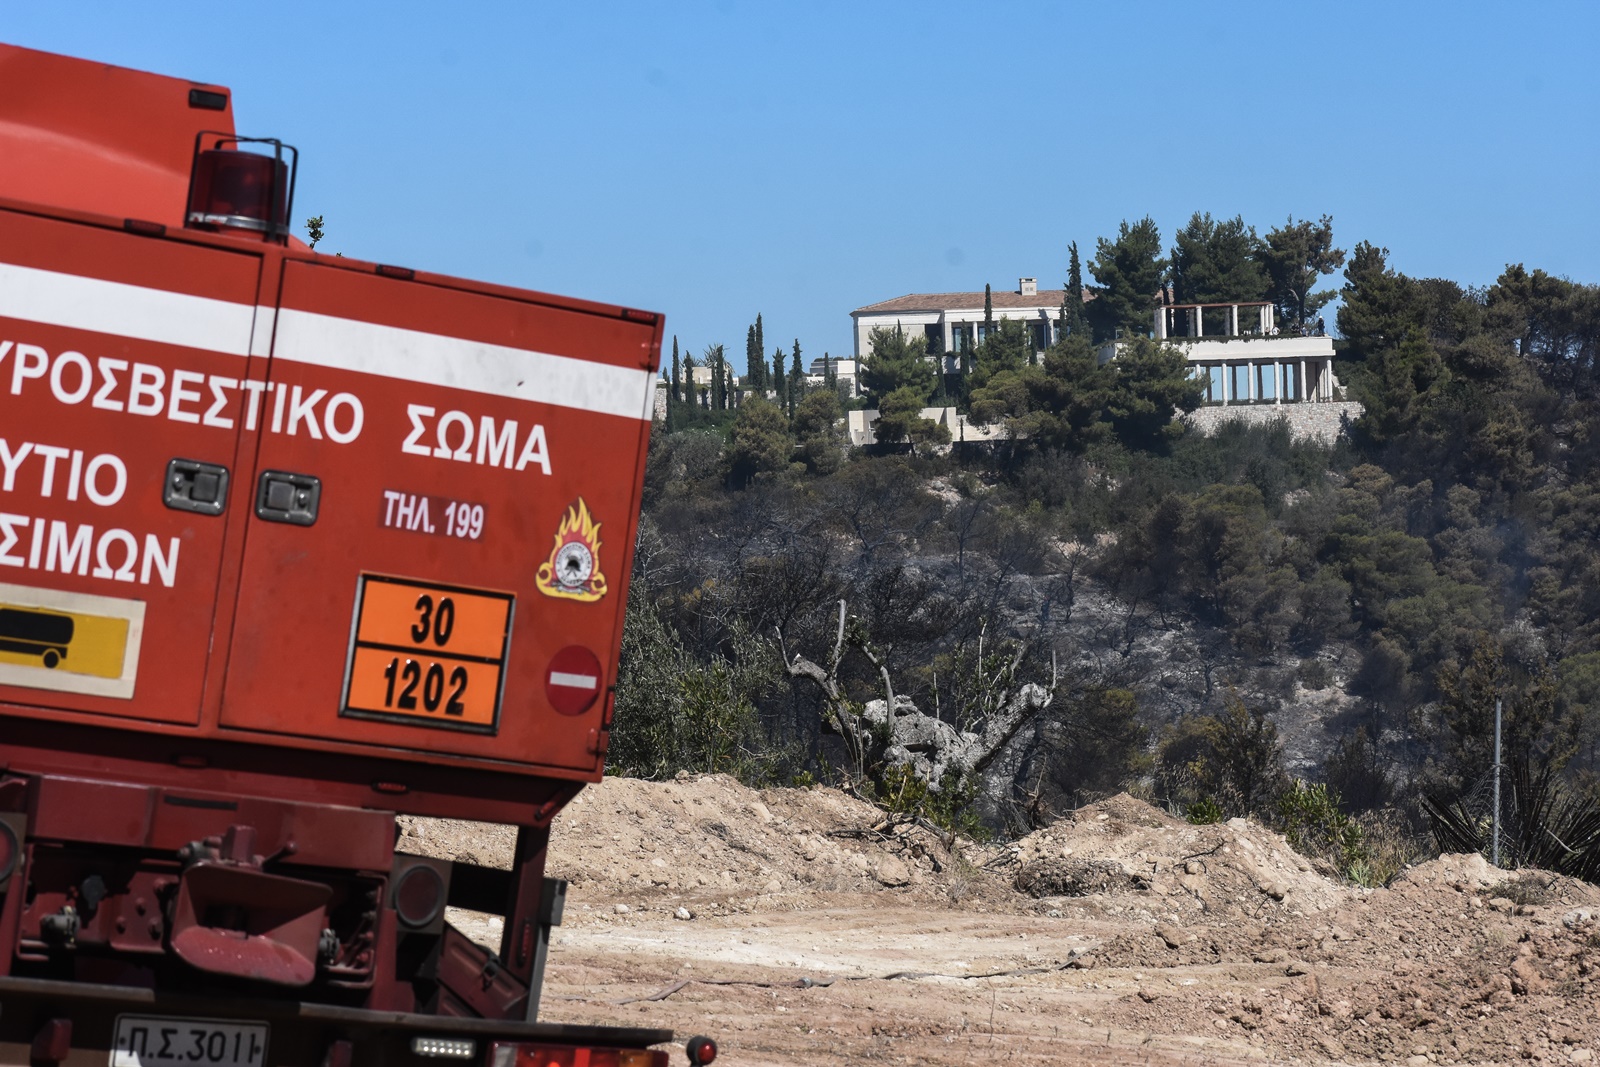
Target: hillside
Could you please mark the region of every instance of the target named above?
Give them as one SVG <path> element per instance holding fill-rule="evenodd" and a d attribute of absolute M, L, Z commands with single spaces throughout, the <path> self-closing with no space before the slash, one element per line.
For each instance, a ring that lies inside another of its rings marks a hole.
<path fill-rule="evenodd" d="M 1196 214 L 1167 256 L 1148 217 L 1097 243 L 1088 303 L 1064 301 L 1057 340 L 1041 353 L 1017 322 L 1003 322 L 955 359 L 931 359 L 923 330 L 874 329 L 854 384 L 790 372 L 763 369 L 760 319 L 750 327 L 749 377 L 738 381 L 718 344 L 699 363 L 673 349 L 665 424 L 652 436 L 610 761 L 623 772 L 657 779 L 682 769 L 726 771 L 757 785 L 821 780 L 890 798 L 912 773 L 931 796 L 901 800 L 948 824 L 975 820 L 1003 833 L 1027 832 L 1055 813 L 1126 788 L 1171 807 L 1274 818 L 1294 779 L 1325 785 L 1334 805 L 1371 832 L 1386 824 L 1414 851 L 1429 848 L 1426 804 L 1482 806 L 1497 699 L 1504 707 L 1505 762 L 1568 793 L 1600 798 L 1600 548 L 1600 287 L 1512 263 L 1487 287 L 1401 274 L 1373 242 L 1336 249 L 1329 217 L 1258 233 L 1243 222 Z M 1295 438 L 1281 420 L 1227 421 L 1228 407 L 1206 407 L 1206 433 L 1176 417 L 1219 395 L 1194 352 L 1148 338 L 1152 292 L 1165 301 L 1270 301 L 1289 332 L 1321 331 L 1319 310 L 1338 296 L 1332 391 L 1361 409 L 1331 444 Z M 878 445 L 851 448 L 839 429 L 842 403 L 879 410 Z M 914 726 L 917 750 L 852 725 L 873 703 Z M 985 429 L 983 444 L 959 443 L 917 413 L 946 404 Z M 925 742 L 948 731 L 971 734 L 964 761 L 939 760 Z M 1029 684 L 1049 690 L 1019 722 L 1007 702 Z M 1343 267 L 1339 289 L 1309 290 Z M 1093 345 L 1121 335 L 1114 360 Z M 688 371 L 712 368 L 709 393 Z"/>

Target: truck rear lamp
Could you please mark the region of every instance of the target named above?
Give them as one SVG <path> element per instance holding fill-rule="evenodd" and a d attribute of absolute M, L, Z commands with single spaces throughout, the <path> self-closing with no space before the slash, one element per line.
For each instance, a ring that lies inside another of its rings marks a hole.
<path fill-rule="evenodd" d="M 394 906 L 400 921 L 408 927 L 418 928 L 427 927 L 438 918 L 446 900 L 446 886 L 440 874 L 430 866 L 418 865 L 409 868 L 401 875 L 394 891 Z"/>
<path fill-rule="evenodd" d="M 186 225 L 195 228 L 238 229 L 256 232 L 279 241 L 287 240 L 298 151 L 274 139 L 242 138 L 211 132 L 198 134 L 189 190 Z M 247 144 L 271 145 L 272 154 L 241 148 Z"/>
<path fill-rule="evenodd" d="M 690 1039 L 686 1044 L 686 1051 L 690 1064 L 696 1067 L 712 1064 L 716 1059 L 718 1052 L 718 1048 L 714 1040 L 705 1036 L 697 1036 Z"/>
<path fill-rule="evenodd" d="M 521 1042 L 501 1042 L 492 1044 L 487 1067 L 669 1067 L 668 1053 L 647 1049 L 630 1049 L 553 1046 Z"/>
<path fill-rule="evenodd" d="M 476 1056 L 477 1045 L 474 1039 L 418 1036 L 411 1040 L 411 1050 L 415 1055 L 433 1058 L 469 1060 Z"/>
<path fill-rule="evenodd" d="M 20 861 L 21 845 L 17 831 L 6 822 L 0 820 L 0 889 L 3 889 L 9 878 L 15 871 Z"/>

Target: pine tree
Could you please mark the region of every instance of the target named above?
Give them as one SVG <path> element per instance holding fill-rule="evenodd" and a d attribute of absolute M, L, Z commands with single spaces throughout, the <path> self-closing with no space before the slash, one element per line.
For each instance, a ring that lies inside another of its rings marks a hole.
<path fill-rule="evenodd" d="M 1260 301 L 1267 295 L 1269 280 L 1262 261 L 1266 247 L 1240 215 L 1231 220 L 1214 220 L 1209 213 L 1195 212 L 1185 227 L 1176 234 L 1170 256 L 1173 299 L 1177 304 L 1251 302 Z M 1204 332 L 1215 333 L 1215 323 Z"/>
<path fill-rule="evenodd" d="M 1317 223 L 1306 220 L 1296 222 L 1291 216 L 1285 225 L 1268 232 L 1262 258 L 1270 280 L 1269 298 L 1275 302 L 1284 328 L 1300 328 L 1309 325 L 1321 309 L 1338 294 L 1331 289 L 1317 291 L 1312 288 L 1323 275 L 1329 275 L 1345 264 L 1345 251 L 1333 247 L 1332 219 L 1324 214 Z"/>
<path fill-rule="evenodd" d="M 775 395 L 774 399 L 780 408 L 786 408 L 787 401 L 786 396 L 784 365 L 784 354 L 781 348 L 777 348 L 774 353 L 772 369 L 772 387 Z"/>
<path fill-rule="evenodd" d="M 1161 239 L 1155 223 L 1148 216 L 1132 224 L 1122 221 L 1116 239 L 1100 238 L 1097 243 L 1097 255 L 1089 267 L 1098 284 L 1094 301 L 1087 308 L 1097 341 L 1107 341 L 1122 336 L 1148 336 L 1152 325 L 1152 311 L 1168 262 L 1161 254 Z"/>
<path fill-rule="evenodd" d="M 908 337 L 898 325 L 893 330 L 883 327 L 872 328 L 868 341 L 870 354 L 862 363 L 860 380 L 863 390 L 868 393 L 870 403 L 876 407 L 886 395 L 902 389 L 911 389 L 921 404 L 935 392 L 937 371 L 926 357 L 926 340 L 920 333 Z"/>

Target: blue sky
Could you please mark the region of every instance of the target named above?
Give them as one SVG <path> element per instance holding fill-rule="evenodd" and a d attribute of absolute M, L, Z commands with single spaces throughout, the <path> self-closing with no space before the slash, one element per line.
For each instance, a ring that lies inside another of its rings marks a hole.
<path fill-rule="evenodd" d="M 1153 215 L 1167 242 L 1194 210 L 1242 216 L 1263 232 L 1287 218 L 1332 214 L 1340 247 L 1371 239 L 1406 273 L 1487 285 L 1509 261 L 1600 282 L 1600 62 L 1600 3 L 964 3 L 455 3 L 44 3 L 0 0 L 0 40 L 233 87 L 240 132 L 285 138 L 303 152 L 296 216 L 324 215 L 328 248 L 361 257 L 658 310 L 688 349 L 720 341 L 739 359 L 747 325 L 762 312 L 768 349 L 798 337 L 807 357 L 849 351 L 852 308 L 909 292 L 1012 288 L 1021 274 L 1060 286 L 1071 239 L 1086 253 L 1121 220 Z"/>

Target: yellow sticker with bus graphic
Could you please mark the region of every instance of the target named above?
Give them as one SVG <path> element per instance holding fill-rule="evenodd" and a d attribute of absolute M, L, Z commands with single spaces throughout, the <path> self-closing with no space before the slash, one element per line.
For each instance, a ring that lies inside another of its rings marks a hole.
<path fill-rule="evenodd" d="M 145 602 L 0 583 L 0 685 L 4 685 L 122 699 L 133 698 L 144 625 Z"/>
<path fill-rule="evenodd" d="M 359 580 L 341 716 L 490 734 L 497 729 L 515 598 L 513 594 L 365 573 Z"/>

